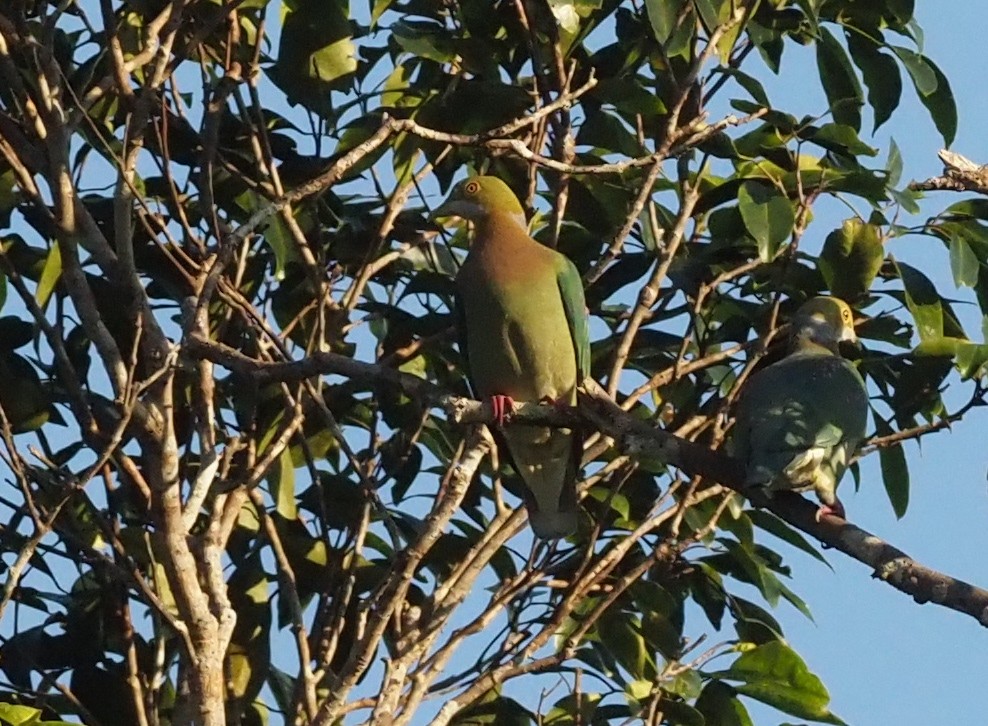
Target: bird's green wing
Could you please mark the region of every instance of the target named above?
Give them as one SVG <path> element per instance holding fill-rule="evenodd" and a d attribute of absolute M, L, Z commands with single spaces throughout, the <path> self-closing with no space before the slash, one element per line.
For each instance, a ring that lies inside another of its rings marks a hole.
<path fill-rule="evenodd" d="M 576 266 L 565 256 L 560 255 L 561 261 L 557 266 L 557 283 L 574 347 L 576 357 L 578 378 L 577 386 L 590 374 L 591 361 L 590 354 L 589 329 L 583 284 Z"/>
<path fill-rule="evenodd" d="M 848 446 L 853 452 L 864 438 L 868 403 L 867 392 L 852 363 L 835 356 L 792 356 L 763 370 L 753 377 L 740 402 L 733 441 L 734 454 L 749 464 L 749 472 L 781 471 L 787 468 L 805 452 L 814 449 L 824 450 L 828 458 L 841 446 Z"/>
<path fill-rule="evenodd" d="M 469 363 L 468 347 L 467 340 L 467 329 L 465 309 L 461 293 L 454 291 L 453 308 L 453 312 L 455 331 L 459 351 L 462 359 L 463 369 L 466 374 L 471 394 L 475 399 L 477 394 L 476 386 L 473 379 Z"/>

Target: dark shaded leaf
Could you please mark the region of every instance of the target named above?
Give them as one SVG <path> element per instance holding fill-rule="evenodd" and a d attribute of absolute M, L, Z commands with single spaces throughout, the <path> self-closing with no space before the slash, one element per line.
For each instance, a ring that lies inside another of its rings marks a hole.
<path fill-rule="evenodd" d="M 884 446 L 879 449 L 880 464 L 884 486 L 896 516 L 900 519 L 904 516 L 908 507 L 910 482 L 908 469 L 902 444 L 898 443 L 891 446 Z M 881 436 L 891 435 L 894 430 L 875 412 L 876 435 Z"/>
<path fill-rule="evenodd" d="M 820 77 L 834 120 L 838 123 L 848 125 L 857 132 L 861 129 L 860 109 L 864 102 L 863 93 L 846 52 L 834 36 L 824 27 L 819 28 L 820 35 L 817 45 L 817 63 Z"/>
<path fill-rule="evenodd" d="M 719 680 L 711 680 L 704 688 L 696 703 L 696 707 L 702 714 L 705 720 L 705 726 L 753 726 L 750 716 L 742 703 L 737 697 L 737 691 L 725 683 Z"/>
<path fill-rule="evenodd" d="M 866 34 L 852 31 L 846 35 L 849 52 L 853 61 L 861 71 L 864 83 L 868 91 L 867 99 L 874 112 L 874 121 L 873 132 L 885 123 L 900 103 L 902 88 L 902 82 L 899 69 L 893 57 L 881 52 L 881 44 Z"/>

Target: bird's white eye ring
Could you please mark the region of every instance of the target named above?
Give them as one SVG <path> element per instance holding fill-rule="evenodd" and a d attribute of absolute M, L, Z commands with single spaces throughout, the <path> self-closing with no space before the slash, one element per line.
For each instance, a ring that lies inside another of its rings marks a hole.
<path fill-rule="evenodd" d="M 478 192 L 480 188 L 480 184 L 475 181 L 471 181 L 466 184 L 464 188 L 464 192 L 469 195 L 474 195 Z"/>

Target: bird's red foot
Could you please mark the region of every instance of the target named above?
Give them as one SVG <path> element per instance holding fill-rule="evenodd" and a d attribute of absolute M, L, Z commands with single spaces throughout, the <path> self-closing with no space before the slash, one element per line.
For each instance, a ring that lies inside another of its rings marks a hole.
<path fill-rule="evenodd" d="M 829 515 L 841 518 L 846 520 L 846 513 L 844 507 L 839 500 L 832 505 L 822 504 L 817 510 L 815 517 L 816 521 L 820 522 L 823 516 Z"/>
<path fill-rule="evenodd" d="M 504 424 L 514 411 L 515 402 L 510 396 L 497 394 L 490 397 L 490 400 L 493 411 L 495 422 L 500 426 Z"/>

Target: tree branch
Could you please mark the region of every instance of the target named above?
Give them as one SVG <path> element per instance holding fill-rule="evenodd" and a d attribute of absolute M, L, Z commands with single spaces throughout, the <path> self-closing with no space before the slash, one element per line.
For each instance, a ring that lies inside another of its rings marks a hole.
<path fill-rule="evenodd" d="M 988 165 L 979 165 L 956 153 L 943 149 L 937 154 L 944 163 L 944 170 L 942 176 L 932 178 L 922 182 L 913 182 L 909 185 L 910 189 L 919 191 L 938 190 L 961 191 L 970 191 L 988 195 Z"/>
<path fill-rule="evenodd" d="M 578 412 L 530 403 L 519 404 L 512 418 L 517 421 L 569 427 L 582 417 L 616 442 L 616 446 L 631 457 L 645 456 L 666 462 L 690 475 L 700 475 L 743 494 L 758 507 L 764 507 L 800 531 L 872 568 L 873 576 L 910 595 L 919 603 L 932 602 L 969 615 L 988 628 L 988 591 L 922 565 L 901 550 L 852 523 L 830 515 L 816 519 L 817 507 L 796 493 L 780 492 L 771 497 L 745 488 L 742 464 L 723 453 L 672 435 L 623 410 L 593 381 L 587 378 L 582 387 Z M 376 364 L 366 363 L 333 353 L 321 353 L 290 363 L 267 363 L 254 360 L 231 348 L 193 335 L 186 339 L 185 355 L 209 360 L 256 381 L 289 380 L 334 374 L 370 384 L 392 385 L 426 405 L 442 409 L 450 419 L 460 423 L 493 422 L 491 405 L 450 394 L 427 380 Z"/>

